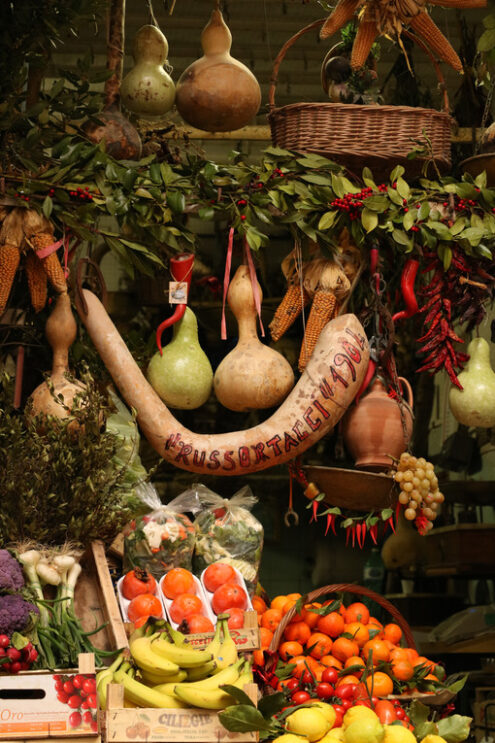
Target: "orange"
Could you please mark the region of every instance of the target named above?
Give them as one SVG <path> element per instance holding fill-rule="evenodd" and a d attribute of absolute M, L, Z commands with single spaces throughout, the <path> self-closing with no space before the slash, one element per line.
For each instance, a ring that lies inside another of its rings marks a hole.
<path fill-rule="evenodd" d="M 402 630 L 398 624 L 394 623 L 389 623 L 383 627 L 383 633 L 384 639 L 389 641 L 397 645 L 399 644 L 401 640 L 403 635 Z"/>
<path fill-rule="evenodd" d="M 414 662 L 419 656 L 418 652 L 414 649 L 408 647 L 404 649 L 408 659 L 414 666 Z"/>
<path fill-rule="evenodd" d="M 311 634 L 311 630 L 305 622 L 301 621 L 294 624 L 289 624 L 286 628 L 284 632 L 284 639 L 291 641 L 297 641 L 304 645 L 307 641 Z"/>
<path fill-rule="evenodd" d="M 162 604 L 156 596 L 150 593 L 145 593 L 137 596 L 130 601 L 127 612 L 129 621 L 134 622 L 143 617 L 153 616 L 159 618 L 163 616 Z"/>
<path fill-rule="evenodd" d="M 214 631 L 214 626 L 210 619 L 200 614 L 193 614 L 186 619 L 187 624 L 189 633 L 193 634 L 202 633 L 209 633 Z"/>
<path fill-rule="evenodd" d="M 376 632 L 378 630 L 381 636 L 383 632 L 383 625 L 379 620 L 372 616 L 370 616 L 368 623 L 368 628 L 371 634 L 372 631 Z"/>
<path fill-rule="evenodd" d="M 194 614 L 201 614 L 203 611 L 203 605 L 200 598 L 194 594 L 184 593 L 173 600 L 168 611 L 171 620 L 179 625 L 184 619 L 190 618 L 189 617 Z"/>
<path fill-rule="evenodd" d="M 336 690 L 338 690 L 338 687 L 344 684 L 359 684 L 359 678 L 356 676 L 352 674 L 348 674 L 340 677 L 336 686 Z"/>
<path fill-rule="evenodd" d="M 364 624 L 368 624 L 370 615 L 368 608 L 364 604 L 359 602 L 356 602 L 349 605 L 345 611 L 345 615 L 344 616 L 346 623 L 356 622 L 360 622 Z"/>
<path fill-rule="evenodd" d="M 407 681 L 411 679 L 414 673 L 414 669 L 411 663 L 407 660 L 400 660 L 396 661 L 392 660 L 391 666 L 391 670 L 393 675 L 397 680 L 402 681 Z"/>
<path fill-rule="evenodd" d="M 350 634 L 355 642 L 356 642 L 361 649 L 369 639 L 369 632 L 368 627 L 360 622 L 352 622 L 345 625 L 344 633 Z"/>
<path fill-rule="evenodd" d="M 292 671 L 292 676 L 300 678 L 305 671 L 308 670 L 309 662 L 307 665 L 307 657 L 303 655 L 299 655 L 291 658 L 290 663 L 296 666 Z"/>
<path fill-rule="evenodd" d="M 380 697 L 386 697 L 393 693 L 393 681 L 387 674 L 376 670 L 372 675 L 368 676 L 365 682 L 368 689 L 373 695 Z"/>
<path fill-rule="evenodd" d="M 282 612 L 279 610 L 274 608 L 270 608 L 263 613 L 261 617 L 261 627 L 268 629 L 273 632 L 275 631 L 279 624 L 282 618 Z"/>
<path fill-rule="evenodd" d="M 230 582 L 237 583 L 237 574 L 232 566 L 222 562 L 218 562 L 209 565 L 205 570 L 202 579 L 205 587 L 209 592 L 214 593 L 219 587 L 225 583 Z"/>
<path fill-rule="evenodd" d="M 423 680 L 433 681 L 438 683 L 439 681 L 437 677 L 434 674 L 430 673 L 429 674 L 425 676 Z"/>
<path fill-rule="evenodd" d="M 319 614 L 311 610 L 322 606 L 318 603 L 304 605 L 301 616 L 304 622 L 312 629 L 316 626 L 320 618 L 321 618 Z"/>
<path fill-rule="evenodd" d="M 262 614 L 267 608 L 267 606 L 265 602 L 261 597 L 257 596 L 253 596 L 252 600 L 252 604 L 253 608 L 258 614 Z"/>
<path fill-rule="evenodd" d="M 359 647 L 355 641 L 343 637 L 339 637 L 334 641 L 332 650 L 332 654 L 339 660 L 344 661 L 348 658 L 359 654 Z"/>
<path fill-rule="evenodd" d="M 270 644 L 273 637 L 273 632 L 269 629 L 265 627 L 260 627 L 260 633 L 261 649 L 268 648 Z"/>
<path fill-rule="evenodd" d="M 220 586 L 216 589 L 211 600 L 211 608 L 217 615 L 231 608 L 239 608 L 243 610 L 247 608 L 247 600 L 248 602 L 246 591 L 239 584 L 232 582 L 227 582 Z"/>
<path fill-rule="evenodd" d="M 353 666 L 360 666 L 364 667 L 365 663 L 361 657 L 357 656 L 351 656 L 345 661 L 344 668 L 350 668 Z M 351 673 L 359 677 L 363 674 L 361 670 L 357 671 L 353 669 Z"/>
<path fill-rule="evenodd" d="M 320 617 L 316 625 L 318 630 L 332 638 L 336 638 L 340 636 L 344 630 L 345 624 L 343 616 L 337 612 L 332 612 L 328 614 Z"/>
<path fill-rule="evenodd" d="M 366 643 L 365 644 L 362 649 L 362 655 L 367 660 L 372 650 L 372 659 L 374 666 L 380 661 L 388 662 L 390 656 L 390 651 L 386 643 L 378 638 L 374 638 Z"/>
<path fill-rule="evenodd" d="M 336 658 L 331 654 L 324 656 L 320 659 L 321 664 L 326 667 L 334 667 L 340 670 L 343 668 L 342 662 Z"/>
<path fill-rule="evenodd" d="M 406 648 L 398 647 L 396 646 L 390 653 L 390 660 L 393 662 L 404 661 L 411 662 Z"/>
<path fill-rule="evenodd" d="M 298 602 L 294 599 L 287 599 L 282 609 L 283 616 Z M 301 613 L 296 612 L 290 621 L 294 623 L 297 622 L 302 621 L 303 618 Z"/>
<path fill-rule="evenodd" d="M 169 599 L 175 599 L 180 595 L 185 593 L 190 594 L 194 594 L 197 592 L 196 585 L 194 578 L 191 572 L 183 568 L 173 568 L 167 572 L 161 583 L 164 595 Z"/>
<path fill-rule="evenodd" d="M 264 659 L 263 650 L 255 650 L 253 653 L 253 663 L 258 666 L 264 666 Z"/>
<path fill-rule="evenodd" d="M 429 673 L 430 673 L 434 670 L 435 666 L 435 664 L 424 656 L 418 656 L 412 663 L 413 667 L 416 668 L 416 667 L 424 664 L 425 668 L 427 668 Z"/>
<path fill-rule="evenodd" d="M 282 612 L 284 604 L 287 602 L 287 596 L 283 595 L 279 595 L 274 598 L 270 603 L 270 608 L 278 610 Z"/>
<path fill-rule="evenodd" d="M 306 643 L 306 647 L 309 653 L 313 658 L 320 659 L 326 655 L 330 654 L 333 642 L 326 634 L 316 632 L 311 634 Z"/>
<path fill-rule="evenodd" d="M 285 661 L 288 661 L 292 658 L 303 654 L 303 646 L 299 642 L 295 641 L 286 641 L 281 644 L 278 649 L 279 656 Z"/>
<path fill-rule="evenodd" d="M 311 669 L 314 675 L 317 682 L 320 682 L 322 678 L 323 671 L 325 670 L 325 666 L 323 664 L 319 663 Z"/>
<path fill-rule="evenodd" d="M 398 646 L 394 643 L 386 639 L 384 639 L 381 635 L 379 639 L 380 639 L 386 644 L 389 649 L 390 652 L 393 652 L 397 647 Z"/>
<path fill-rule="evenodd" d="M 291 593 L 286 596 L 286 599 L 290 599 L 296 601 L 302 597 L 300 593 Z"/>

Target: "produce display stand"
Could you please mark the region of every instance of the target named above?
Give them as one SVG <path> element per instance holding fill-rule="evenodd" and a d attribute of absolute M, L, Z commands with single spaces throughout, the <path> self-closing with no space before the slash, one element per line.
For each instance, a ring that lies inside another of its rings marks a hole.
<path fill-rule="evenodd" d="M 230 733 L 221 725 L 216 711 L 195 708 L 179 709 L 124 708 L 124 688 L 116 684 L 110 684 L 108 688 L 107 707 L 104 726 L 107 741 L 114 743 L 125 743 L 139 739 L 159 743 L 185 743 L 191 741 L 195 743 L 215 743 L 225 738 L 233 743 L 256 743 L 259 739 L 257 733 Z M 258 690 L 256 684 L 248 684 L 243 688 L 255 703 L 258 697 Z"/>

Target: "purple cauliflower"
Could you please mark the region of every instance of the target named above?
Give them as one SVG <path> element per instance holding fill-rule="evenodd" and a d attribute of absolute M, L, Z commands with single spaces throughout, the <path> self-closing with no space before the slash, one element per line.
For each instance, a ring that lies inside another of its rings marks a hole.
<path fill-rule="evenodd" d="M 5 634 L 10 637 L 16 631 L 22 633 L 31 621 L 30 613 L 39 614 L 39 611 L 37 607 L 23 598 L 21 594 L 8 594 L 0 597 L 0 634 Z"/>
<path fill-rule="evenodd" d="M 20 565 L 15 558 L 11 555 L 9 551 L 5 549 L 0 549 L 0 592 L 7 591 L 20 591 L 25 585 L 22 569 Z"/>

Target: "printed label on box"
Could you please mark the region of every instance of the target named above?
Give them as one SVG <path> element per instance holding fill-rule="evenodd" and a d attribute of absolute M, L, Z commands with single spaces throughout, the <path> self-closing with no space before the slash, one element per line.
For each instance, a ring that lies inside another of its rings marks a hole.
<path fill-rule="evenodd" d="M 13 740 L 17 738 L 36 737 L 77 736 L 94 736 L 98 730 L 96 683 L 95 674 L 70 673 L 66 674 L 33 674 L 0 676 L 0 741 Z"/>
<path fill-rule="evenodd" d="M 155 709 L 120 709 L 107 712 L 107 739 L 116 743 L 125 743 L 126 741 L 145 740 L 149 743 L 161 741 L 187 743 L 191 742 L 216 743 L 223 740 L 238 743 L 254 743 L 258 740 L 257 733 L 231 733 L 224 728 L 219 721 L 217 713 L 198 709 L 169 709 L 165 710 Z"/>

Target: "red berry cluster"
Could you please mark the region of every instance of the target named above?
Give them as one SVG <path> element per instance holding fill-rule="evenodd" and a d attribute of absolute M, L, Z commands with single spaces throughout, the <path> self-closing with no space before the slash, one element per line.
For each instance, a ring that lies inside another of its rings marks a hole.
<path fill-rule="evenodd" d="M 38 657 L 38 652 L 30 641 L 20 650 L 14 647 L 11 643 L 11 639 L 5 633 L 0 636 L 0 671 L 6 672 L 12 674 L 16 674 L 20 672 L 29 670 Z"/>
<path fill-rule="evenodd" d="M 371 196 L 374 190 L 370 187 L 366 187 L 357 193 L 346 193 L 343 198 L 337 198 L 332 202 L 330 203 L 330 207 L 336 208 L 348 213 L 350 221 L 357 220 L 360 216 L 360 210 L 364 205 L 364 200 Z"/>
<path fill-rule="evenodd" d="M 69 191 L 70 197 L 83 201 L 93 201 L 93 196 L 89 192 L 89 187 L 87 186 L 84 190 L 79 187 L 75 190 Z"/>
<path fill-rule="evenodd" d="M 256 175 L 254 179 L 249 184 L 249 188 L 254 189 L 262 189 L 265 185 L 259 180 L 260 176 Z"/>
<path fill-rule="evenodd" d="M 92 731 L 97 732 L 98 728 L 97 715 L 97 709 L 98 703 L 96 689 L 96 680 L 94 674 L 55 674 L 53 677 L 58 701 L 69 706 L 73 711 L 69 717 L 69 723 L 72 728 L 77 728 L 83 724 L 89 725 Z"/>
<path fill-rule="evenodd" d="M 283 177 L 284 175 L 283 171 L 281 169 L 277 168 L 275 168 L 272 173 L 270 177 L 272 178 Z"/>
<path fill-rule="evenodd" d="M 23 200 L 29 203 L 30 199 L 28 196 L 21 192 L 16 192 L 15 195 L 15 197 Z"/>

